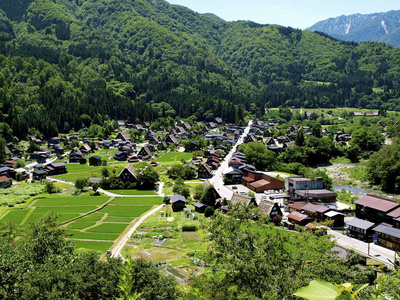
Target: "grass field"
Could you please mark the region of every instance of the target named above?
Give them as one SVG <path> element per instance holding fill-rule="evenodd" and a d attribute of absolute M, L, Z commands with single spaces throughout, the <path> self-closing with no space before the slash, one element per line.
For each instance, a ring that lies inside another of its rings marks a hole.
<path fill-rule="evenodd" d="M 111 216 L 124 217 L 133 217 L 131 218 L 137 217 L 151 208 L 150 206 L 117 206 L 109 205 L 100 210 L 100 212 L 107 213 Z"/>
<path fill-rule="evenodd" d="M 84 229 L 88 227 L 92 226 L 96 224 L 96 222 L 72 222 L 74 223 L 70 223 L 67 227 L 69 229 L 77 229 L 79 230 Z"/>
<path fill-rule="evenodd" d="M 87 205 L 100 205 L 110 199 L 110 197 L 106 196 L 78 196 L 74 197 L 68 196 L 64 196 L 60 197 L 49 197 L 41 199 L 35 201 L 32 205 L 37 207 L 42 206 L 66 206 Z"/>
<path fill-rule="evenodd" d="M 133 205 L 158 205 L 162 204 L 163 198 L 159 197 L 119 197 L 121 198 L 116 198 L 109 204 L 114 204 Z"/>
<path fill-rule="evenodd" d="M 113 244 L 112 242 L 105 242 L 85 241 L 74 241 L 75 244 L 78 251 L 82 250 L 83 249 L 89 249 L 102 253 L 106 252 Z"/>
<path fill-rule="evenodd" d="M 193 154 L 191 153 L 179 152 L 169 152 L 164 154 L 155 160 L 158 162 L 168 162 L 185 160 L 185 161 L 190 160 L 193 156 Z"/>
<path fill-rule="evenodd" d="M 30 211 L 30 209 L 22 209 L 18 210 L 12 210 L 7 213 L 0 219 L 0 223 L 10 222 L 14 222 L 17 225 L 21 225 L 26 216 Z"/>
<path fill-rule="evenodd" d="M 110 190 L 108 191 L 115 194 L 126 195 L 157 195 L 156 191 L 152 190 L 141 190 L 129 189 L 127 190 Z"/>
<path fill-rule="evenodd" d="M 98 177 L 102 177 L 101 172 L 103 168 L 107 168 L 110 174 L 118 174 L 124 167 L 125 163 L 117 163 L 112 165 L 102 166 L 90 166 L 86 164 L 71 164 L 69 163 L 65 166 L 68 172 L 67 174 L 55 175 L 54 177 L 58 179 L 75 182 L 77 179 L 81 178 Z"/>
<path fill-rule="evenodd" d="M 125 229 L 128 225 L 128 222 L 127 224 L 111 223 L 103 223 L 99 225 L 90 229 L 86 231 L 88 232 L 107 233 L 116 233 L 121 234 Z"/>
<path fill-rule="evenodd" d="M 70 230 L 68 233 L 71 235 L 70 238 L 79 239 L 98 240 L 105 240 L 114 241 L 119 235 L 120 234 L 106 233 L 84 232 L 83 232 L 75 230 Z"/>

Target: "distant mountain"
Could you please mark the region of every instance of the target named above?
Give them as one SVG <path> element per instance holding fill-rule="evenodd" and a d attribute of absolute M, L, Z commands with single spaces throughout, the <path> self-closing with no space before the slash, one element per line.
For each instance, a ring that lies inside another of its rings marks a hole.
<path fill-rule="evenodd" d="M 383 42 L 400 48 L 400 10 L 394 11 L 388 11 L 390 12 L 367 14 L 355 14 L 347 16 L 343 15 L 335 18 L 332 18 L 318 22 L 306 30 L 319 31 L 330 35 L 338 39 L 346 41 L 354 41 L 359 42 L 368 41 Z"/>
<path fill-rule="evenodd" d="M 135 123 L 163 118 L 192 117 L 198 120 L 211 120 L 220 116 L 225 122 L 243 122 L 246 113 L 262 118 L 266 107 L 292 106 L 309 108 L 342 106 L 375 109 L 400 110 L 400 48 L 373 42 L 357 43 L 340 41 L 324 33 L 307 31 L 275 25 L 261 25 L 250 21 L 227 22 L 215 16 L 198 14 L 182 6 L 172 5 L 162 0 L 0 0 L 0 121 L 10 124 L 14 135 L 20 136 L 39 131 L 47 137 L 94 124 L 103 124 L 104 120 L 117 119 Z"/>

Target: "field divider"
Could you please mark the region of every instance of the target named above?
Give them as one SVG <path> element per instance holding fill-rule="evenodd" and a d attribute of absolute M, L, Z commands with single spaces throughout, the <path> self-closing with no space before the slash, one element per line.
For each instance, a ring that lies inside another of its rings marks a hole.
<path fill-rule="evenodd" d="M 102 209 L 106 206 L 112 201 L 113 201 L 115 197 L 112 197 L 104 203 L 100 205 L 100 206 L 95 209 L 84 214 L 71 220 L 69 220 L 60 224 L 60 225 L 65 226 L 66 226 L 71 223 L 75 221 L 83 218 L 96 212 L 97 212 Z"/>
<path fill-rule="evenodd" d="M 29 219 L 32 215 L 36 208 L 37 207 L 31 207 L 27 208 L 30 209 L 30 210 L 22 221 L 20 225 L 23 226 Z"/>

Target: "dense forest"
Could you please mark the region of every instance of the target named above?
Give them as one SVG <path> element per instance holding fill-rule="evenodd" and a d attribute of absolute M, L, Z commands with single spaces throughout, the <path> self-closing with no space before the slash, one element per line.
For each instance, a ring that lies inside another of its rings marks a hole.
<path fill-rule="evenodd" d="M 274 25 L 262 25 L 250 22 L 226 22 L 214 16 L 198 14 L 184 7 L 171 5 L 164 1 L 136 0 L 30 0 L 16 1 L 0 0 L 0 121 L 10 125 L 15 135 L 21 136 L 36 130 L 48 136 L 95 124 L 101 124 L 108 119 L 122 119 L 133 123 L 145 120 L 152 121 L 159 117 L 187 117 L 194 115 L 199 120 L 210 120 L 218 116 L 229 122 L 240 121 L 246 113 L 261 116 L 266 107 L 290 106 L 303 107 L 332 107 L 343 106 L 391 110 L 399 110 L 400 49 L 380 43 L 367 42 L 359 44 L 339 41 L 323 34 Z"/>

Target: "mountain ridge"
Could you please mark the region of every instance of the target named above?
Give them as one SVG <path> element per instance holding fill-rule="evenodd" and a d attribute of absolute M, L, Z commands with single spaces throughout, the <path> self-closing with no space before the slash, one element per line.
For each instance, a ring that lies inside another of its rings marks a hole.
<path fill-rule="evenodd" d="M 361 42 L 367 41 L 382 42 L 400 47 L 400 22 L 400 10 L 390 10 L 392 11 L 378 13 L 366 14 L 360 14 L 344 15 L 320 21 L 309 27 L 306 30 L 323 32 L 341 40 Z"/>
<path fill-rule="evenodd" d="M 242 122 L 246 113 L 261 117 L 267 107 L 289 106 L 304 107 L 329 107 L 344 106 L 379 109 L 399 109 L 400 90 L 396 83 L 400 78 L 400 49 L 378 43 L 356 43 L 340 41 L 320 32 L 316 33 L 277 25 L 263 25 L 247 21 L 228 22 L 194 12 L 182 6 L 172 5 L 160 0 L 28 0 L 26 11 L 19 17 L 14 12 L 19 6 L 8 6 L 0 21 L 0 119 L 10 124 L 16 135 L 24 135 L 31 129 L 51 135 L 82 127 L 89 119 L 100 124 L 106 119 L 122 119 L 133 123 L 143 120 L 151 121 L 157 118 L 193 117 L 199 120 L 211 120 L 215 117 L 221 117 L 227 122 Z"/>

